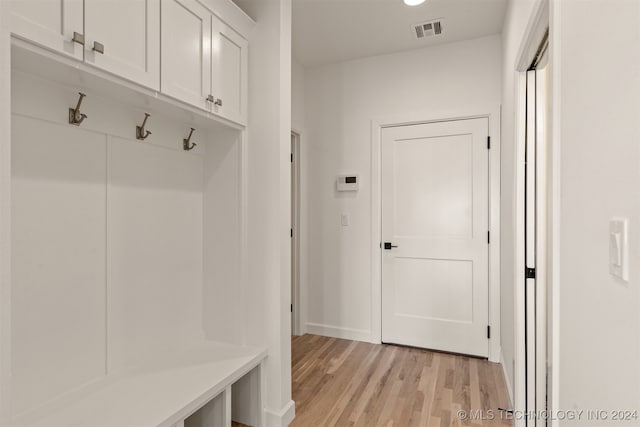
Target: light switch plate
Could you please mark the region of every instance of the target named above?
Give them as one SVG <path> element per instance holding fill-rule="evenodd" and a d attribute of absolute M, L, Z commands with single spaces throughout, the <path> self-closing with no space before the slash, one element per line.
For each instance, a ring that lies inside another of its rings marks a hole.
<path fill-rule="evenodd" d="M 612 275 L 628 282 L 628 219 L 624 218 L 614 218 L 610 221 L 609 228 L 609 270 Z"/>

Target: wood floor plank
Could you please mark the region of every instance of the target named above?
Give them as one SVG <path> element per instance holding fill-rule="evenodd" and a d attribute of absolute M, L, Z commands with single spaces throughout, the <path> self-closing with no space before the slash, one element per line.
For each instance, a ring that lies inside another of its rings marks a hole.
<path fill-rule="evenodd" d="M 296 403 L 296 417 L 291 427 L 318 427 L 325 426 L 436 427 L 440 426 L 503 427 L 511 426 L 510 420 L 500 420 L 498 408 L 509 408 L 508 396 L 500 366 L 484 360 L 412 348 L 364 343 L 310 335 L 292 337 L 292 368 L 293 398 Z M 458 416 L 460 411 L 475 415 L 479 410 L 495 412 L 497 419 L 471 419 Z"/>

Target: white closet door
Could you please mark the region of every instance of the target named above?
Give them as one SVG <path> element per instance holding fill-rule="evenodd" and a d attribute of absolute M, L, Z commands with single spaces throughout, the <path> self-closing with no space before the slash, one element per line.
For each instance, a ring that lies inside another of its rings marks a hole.
<path fill-rule="evenodd" d="M 83 46 L 72 41 L 74 32 L 84 34 L 83 21 L 83 0 L 77 0 L 10 0 L 11 16 L 11 30 L 14 35 L 68 56 L 81 60 L 83 59 Z"/>
<path fill-rule="evenodd" d="M 85 8 L 86 48 L 85 62 L 124 78 L 156 90 L 160 88 L 160 0 L 85 0 Z"/>
<path fill-rule="evenodd" d="M 163 93 L 203 109 L 209 110 L 209 104 L 206 99 L 210 92 L 211 78 L 211 13 L 195 0 L 162 0 L 162 82 L 161 89 Z"/>
<path fill-rule="evenodd" d="M 246 84 L 248 53 L 248 42 L 242 37 L 216 17 L 212 16 L 212 70 L 211 93 L 216 102 L 212 103 L 212 111 L 230 120 L 241 123 L 245 122 L 246 110 Z"/>
<path fill-rule="evenodd" d="M 52 124 L 41 120 L 13 116 L 12 125 L 12 388 L 14 414 L 23 412 L 102 376 L 105 369 L 105 339 L 106 155 L 106 137 L 73 126 Z"/>
<path fill-rule="evenodd" d="M 382 131 L 382 232 L 383 237 L 382 292 L 382 341 L 387 342 L 487 357 L 488 353 L 487 327 L 488 323 L 488 151 L 487 147 L 488 119 L 474 119 L 387 128 Z"/>

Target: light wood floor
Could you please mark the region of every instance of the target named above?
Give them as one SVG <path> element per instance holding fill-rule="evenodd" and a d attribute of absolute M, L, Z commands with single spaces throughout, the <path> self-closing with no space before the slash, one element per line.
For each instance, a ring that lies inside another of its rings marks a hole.
<path fill-rule="evenodd" d="M 292 365 L 293 399 L 296 403 L 296 417 L 291 426 L 296 427 L 345 426 L 418 426 L 422 427 L 477 426 L 511 426 L 511 422 L 502 419 L 498 408 L 509 408 L 509 401 L 500 365 L 478 359 L 397 346 L 379 345 L 308 335 L 292 338 Z M 495 420 L 461 420 L 457 411 L 484 410 L 487 419 L 495 416 Z"/>

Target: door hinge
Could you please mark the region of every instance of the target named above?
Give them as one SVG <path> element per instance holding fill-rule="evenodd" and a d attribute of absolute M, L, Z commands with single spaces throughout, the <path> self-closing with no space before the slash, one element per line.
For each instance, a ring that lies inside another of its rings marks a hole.
<path fill-rule="evenodd" d="M 491 138 L 489 135 L 487 138 L 487 149 L 491 149 Z"/>
<path fill-rule="evenodd" d="M 487 339 L 490 339 L 491 337 L 491 327 L 489 324 L 487 327 Z"/>
<path fill-rule="evenodd" d="M 525 278 L 528 279 L 535 279 L 536 277 L 536 270 L 537 269 L 533 268 L 526 267 L 525 272 Z"/>
<path fill-rule="evenodd" d="M 487 242 L 489 245 L 491 241 L 490 238 L 490 231 L 488 231 L 487 234 Z"/>

